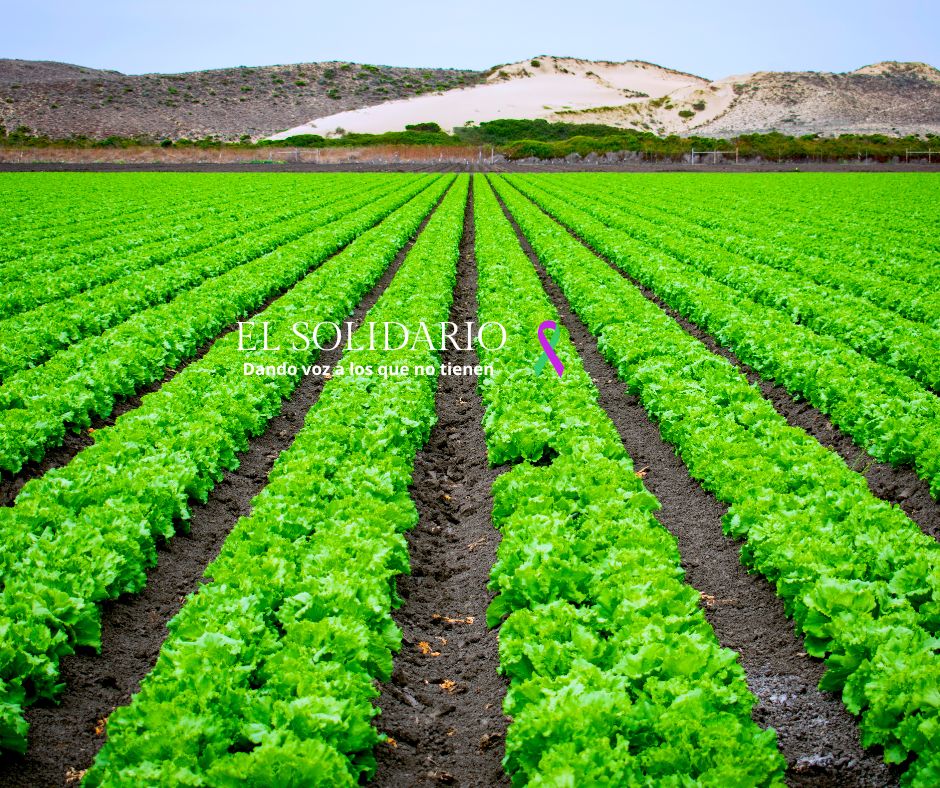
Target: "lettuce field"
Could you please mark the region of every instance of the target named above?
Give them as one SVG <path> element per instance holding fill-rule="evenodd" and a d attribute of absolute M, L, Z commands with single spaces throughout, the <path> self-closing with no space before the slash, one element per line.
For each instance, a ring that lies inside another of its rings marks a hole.
<path fill-rule="evenodd" d="M 930 174 L 453 174 L 449 173 L 165 174 L 0 174 L 0 786 L 322 786 L 359 785 L 861 786 L 940 785 L 940 181 Z"/>

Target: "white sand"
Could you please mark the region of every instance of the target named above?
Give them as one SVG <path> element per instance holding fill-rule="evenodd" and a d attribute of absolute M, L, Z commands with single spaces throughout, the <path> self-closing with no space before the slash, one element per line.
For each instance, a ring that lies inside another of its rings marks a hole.
<path fill-rule="evenodd" d="M 564 58 L 540 57 L 538 69 L 526 61 L 500 67 L 481 85 L 384 103 L 361 109 L 329 115 L 272 136 L 274 140 L 305 133 L 328 135 L 342 129 L 348 132 L 375 133 L 404 130 L 406 124 L 433 121 L 448 131 L 458 126 L 503 118 L 567 120 L 584 123 L 593 118 L 558 113 L 574 111 L 594 113 L 594 109 L 637 105 L 631 112 L 644 109 L 652 99 L 675 95 L 673 103 L 682 102 L 669 113 L 650 110 L 655 116 L 672 114 L 703 95 L 708 99 L 708 119 L 722 111 L 731 93 L 730 86 L 715 94 L 705 79 L 641 62 L 607 63 Z M 614 125 L 630 127 L 635 116 L 620 117 L 621 113 L 601 110 Z M 688 128 L 677 115 L 670 128 Z M 637 93 L 648 94 L 638 98 Z"/>
<path fill-rule="evenodd" d="M 841 102 L 818 85 L 817 74 L 762 72 L 732 76 L 714 82 L 637 60 L 617 63 L 539 56 L 537 68 L 526 60 L 496 68 L 482 85 L 390 102 L 320 118 L 270 137 L 277 140 L 304 133 L 335 135 L 338 131 L 376 133 L 404 130 L 406 125 L 423 122 L 437 122 L 446 132 L 469 123 L 509 118 L 604 124 L 660 134 L 729 134 L 751 129 L 785 128 L 793 133 L 860 130 L 884 132 L 888 119 L 882 118 L 883 108 L 853 94 Z M 940 71 L 926 64 L 885 62 L 859 68 L 855 74 L 915 75 L 940 84 Z M 833 124 L 833 117 L 845 118 L 850 109 L 852 119 Z M 792 117 L 798 110 L 805 118 Z M 929 123 L 921 131 L 935 128 Z"/>

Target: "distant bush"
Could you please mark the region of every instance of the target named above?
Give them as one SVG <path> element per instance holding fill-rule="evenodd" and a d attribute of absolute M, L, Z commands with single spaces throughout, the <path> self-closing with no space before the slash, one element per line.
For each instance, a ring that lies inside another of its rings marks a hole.
<path fill-rule="evenodd" d="M 265 144 L 272 145 L 279 145 L 281 144 L 293 147 L 325 147 L 326 139 L 320 135 L 310 134 L 301 134 L 292 136 L 282 141 L 264 141 Z"/>
<path fill-rule="evenodd" d="M 439 133 L 443 131 L 439 124 L 432 122 L 421 122 L 423 123 L 410 124 L 405 126 L 406 131 L 425 132 L 435 132 Z"/>
<path fill-rule="evenodd" d="M 294 135 L 282 141 L 263 141 L 258 143 L 259 146 L 284 145 L 292 147 L 355 147 L 377 145 L 447 145 L 460 144 L 457 139 L 441 131 L 418 131 L 410 129 L 402 132 L 389 132 L 381 134 L 350 133 L 338 129 L 341 136 L 327 138 L 313 134 Z"/>
<path fill-rule="evenodd" d="M 542 159 L 553 158 L 555 155 L 555 150 L 552 144 L 536 140 L 523 140 L 511 144 L 504 149 L 504 154 L 510 159 L 518 159 L 534 157 Z"/>
<path fill-rule="evenodd" d="M 567 139 L 576 136 L 605 137 L 618 134 L 623 129 L 603 124 L 551 123 L 544 119 L 503 119 L 483 122 L 476 126 L 458 129 L 457 134 L 464 142 L 501 145 L 519 141 L 555 141 Z"/>
<path fill-rule="evenodd" d="M 342 98 L 340 93 L 335 87 L 327 92 L 328 98 L 335 100 Z"/>
<path fill-rule="evenodd" d="M 538 59 L 533 59 L 530 61 L 530 65 L 534 68 L 538 68 L 542 65 Z"/>
<path fill-rule="evenodd" d="M 706 107 L 706 102 L 702 100 L 692 103 L 692 108 L 696 111 L 703 111 Z"/>
<path fill-rule="evenodd" d="M 299 87 L 303 87 L 308 85 L 308 84 L 307 80 L 299 79 L 294 82 L 295 85 Z"/>
<path fill-rule="evenodd" d="M 680 117 L 688 119 L 695 116 L 695 112 L 688 110 L 681 110 L 677 113 Z"/>

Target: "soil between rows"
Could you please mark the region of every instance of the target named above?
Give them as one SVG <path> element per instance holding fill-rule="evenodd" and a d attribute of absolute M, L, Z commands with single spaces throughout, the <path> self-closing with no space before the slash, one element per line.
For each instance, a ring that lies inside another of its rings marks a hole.
<path fill-rule="evenodd" d="M 267 297 L 260 305 L 224 328 L 221 332 L 205 342 L 193 356 L 174 367 L 167 367 L 163 378 L 142 386 L 134 395 L 116 401 L 110 414 L 106 417 L 92 416 L 90 426 L 77 432 L 67 429 L 62 443 L 49 448 L 41 460 L 25 463 L 18 473 L 13 474 L 0 470 L 0 506 L 12 506 L 26 483 L 41 476 L 48 471 L 68 465 L 74 456 L 95 442 L 92 435 L 95 431 L 112 426 L 119 417 L 139 406 L 142 397 L 155 391 L 209 352 L 214 344 L 238 327 L 238 322 L 250 320 L 262 312 L 294 286 L 295 283 L 281 288 Z M 353 241 L 349 241 L 334 252 L 332 256 L 341 252 Z M 317 269 L 308 269 L 305 276 Z M 241 265 L 246 265 L 253 260 L 249 260 Z"/>
<path fill-rule="evenodd" d="M 158 564 L 149 573 L 144 591 L 102 604 L 102 651 L 83 649 L 61 661 L 61 679 L 67 684 L 57 704 L 42 700 L 26 712 L 30 725 L 28 750 L 24 756 L 8 755 L 0 763 L 0 787 L 33 788 L 76 785 L 104 742 L 104 721 L 116 707 L 127 704 L 155 663 L 167 633 L 166 624 L 181 608 L 186 596 L 205 582 L 203 570 L 216 557 L 238 518 L 251 514 L 251 501 L 267 483 L 268 473 L 281 452 L 289 449 L 302 426 L 307 412 L 317 401 L 325 383 L 324 377 L 304 376 L 290 398 L 283 401 L 280 413 L 269 422 L 265 432 L 250 441 L 248 450 L 239 455 L 239 468 L 228 472 L 210 494 L 207 503 L 193 505 L 189 530 L 158 546 Z M 357 327 L 391 281 L 412 246 L 430 219 L 432 211 L 348 319 Z M 317 363 L 335 365 L 342 354 L 342 346 L 332 351 L 322 351 Z"/>
<path fill-rule="evenodd" d="M 686 332 L 701 342 L 712 352 L 726 359 L 741 371 L 753 385 L 757 385 L 763 395 L 790 425 L 802 429 L 839 455 L 850 467 L 864 476 L 873 495 L 887 502 L 898 505 L 927 535 L 940 540 L 940 504 L 931 497 L 928 483 L 919 477 L 911 466 L 894 466 L 876 460 L 813 405 L 790 394 L 783 386 L 762 377 L 760 373 L 738 359 L 735 353 L 719 344 L 711 335 L 664 302 L 656 293 L 632 277 L 602 255 L 572 229 L 559 222 L 562 227 L 577 241 L 640 291 L 644 296 L 677 322 Z"/>
<path fill-rule="evenodd" d="M 416 461 L 412 493 L 419 512 L 419 522 L 408 536 L 412 573 L 398 578 L 398 590 L 406 603 L 393 614 L 403 633 L 403 645 L 395 660 L 391 681 L 382 686 L 377 726 L 391 738 L 377 748 L 378 768 L 374 784 L 380 786 L 409 786 L 443 784 L 470 786 L 509 785 L 501 766 L 507 721 L 501 711 L 507 683 L 498 673 L 497 633 L 486 626 L 485 611 L 493 596 L 486 587 L 500 535 L 491 525 L 491 486 L 500 469 L 489 468 L 482 426 L 483 410 L 473 376 L 441 376 L 436 397 L 438 420 Z M 458 324 L 476 320 L 476 277 L 471 190 L 467 205 L 457 280 L 450 320 Z M 477 352 L 447 349 L 442 360 L 457 365 L 477 365 Z"/>
<path fill-rule="evenodd" d="M 879 753 L 861 748 L 857 723 L 836 695 L 816 689 L 824 669 L 821 661 L 807 656 L 784 611 L 783 602 L 762 576 L 749 574 L 739 561 L 739 544 L 722 534 L 721 519 L 728 509 L 693 480 L 672 446 L 664 441 L 636 397 L 627 393 L 613 368 L 601 357 L 595 338 L 573 311 L 558 286 L 549 276 L 501 199 L 501 204 L 568 332 L 585 368 L 599 390 L 599 403 L 613 422 L 638 470 L 646 469 L 644 483 L 663 505 L 655 517 L 676 537 L 687 582 L 700 593 L 704 612 L 722 645 L 738 652 L 751 690 L 759 700 L 752 714 L 757 724 L 777 730 L 779 747 L 788 764 L 786 779 L 789 786 L 895 786 L 897 774 L 883 763 Z"/>
<path fill-rule="evenodd" d="M 204 343 L 193 356 L 185 360 L 174 368 L 167 367 L 163 378 L 143 386 L 132 396 L 116 400 L 111 413 L 106 417 L 92 416 L 90 426 L 77 432 L 67 429 L 62 443 L 48 449 L 41 460 L 28 462 L 16 475 L 0 470 L 0 506 L 11 506 L 24 485 L 31 480 L 40 477 L 48 471 L 65 466 L 81 451 L 94 443 L 93 432 L 113 425 L 120 416 L 139 407 L 142 397 L 157 390 L 191 364 L 201 359 L 216 343 L 238 327 L 238 323 L 253 319 L 294 286 L 296 282 L 272 293 L 256 308 L 227 326 L 218 334 Z M 349 243 L 336 250 L 335 255 L 343 251 Z M 316 269 L 308 269 L 306 276 Z M 174 296 L 190 292 L 192 288 Z M 253 262 L 249 260 L 241 265 Z"/>
<path fill-rule="evenodd" d="M 81 451 L 94 443 L 93 432 L 113 425 L 118 417 L 140 406 L 142 397 L 159 389 L 187 367 L 204 357 L 216 342 L 238 327 L 237 320 L 201 346 L 194 356 L 183 361 L 175 368 L 167 367 L 162 378 L 143 386 L 132 396 L 116 400 L 111 412 L 107 417 L 92 416 L 90 427 L 75 432 L 67 428 L 62 444 L 48 448 L 42 460 L 27 462 L 17 474 L 0 473 L 0 506 L 12 506 L 22 487 L 28 482 L 43 475 L 48 471 L 65 466 Z M 264 310 L 290 288 L 284 288 L 270 296 L 258 307 L 239 320 L 249 320 Z"/>

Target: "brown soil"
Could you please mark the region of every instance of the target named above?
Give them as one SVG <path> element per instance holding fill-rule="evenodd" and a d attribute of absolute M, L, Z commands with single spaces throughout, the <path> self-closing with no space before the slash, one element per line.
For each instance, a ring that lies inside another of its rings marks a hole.
<path fill-rule="evenodd" d="M 631 277 L 601 255 L 569 228 L 572 236 L 632 284 L 646 297 L 671 317 L 688 333 L 706 345 L 710 351 L 725 358 L 745 374 L 749 382 L 758 386 L 762 394 L 787 421 L 792 426 L 801 428 L 841 456 L 850 467 L 863 474 L 871 491 L 876 497 L 899 506 L 927 535 L 940 540 L 940 504 L 931 497 L 928 483 L 917 476 L 913 468 L 909 466 L 896 467 L 875 460 L 849 436 L 836 427 L 827 416 L 806 401 L 798 400 L 783 387 L 761 377 L 759 373 L 740 361 L 732 351 L 722 346 L 709 334 L 668 305 L 651 290 Z"/>
<path fill-rule="evenodd" d="M 931 497 L 928 483 L 917 476 L 913 468 L 909 466 L 896 467 L 876 460 L 831 422 L 829 418 L 808 402 L 796 399 L 782 386 L 763 378 L 755 370 L 739 361 L 733 352 L 718 345 L 712 337 L 670 309 L 664 307 L 688 332 L 700 340 L 714 352 L 724 357 L 740 369 L 790 425 L 801 428 L 841 456 L 849 466 L 864 476 L 872 493 L 880 499 L 899 505 L 909 518 L 919 525 L 923 533 L 940 540 L 940 504 Z"/>
<path fill-rule="evenodd" d="M 386 787 L 444 784 L 470 786 L 509 785 L 501 766 L 507 720 L 501 710 L 507 682 L 498 674 L 497 633 L 486 626 L 484 613 L 493 596 L 486 587 L 500 535 L 492 526 L 490 488 L 500 470 L 489 467 L 482 427 L 483 410 L 473 377 L 449 376 L 440 378 L 436 401 L 438 420 L 423 451 L 417 457 L 412 493 L 421 519 L 409 535 L 412 575 L 399 577 L 398 589 L 406 604 L 393 615 L 403 631 L 403 647 L 395 660 L 392 680 L 382 686 L 378 727 L 391 738 L 377 749 L 379 767 L 373 784 Z M 455 296 L 449 320 L 459 324 L 476 319 L 476 275 L 471 194 L 467 207 Z M 475 351 L 447 350 L 442 361 L 460 365 L 478 363 Z"/>
<path fill-rule="evenodd" d="M 238 327 L 238 320 L 225 328 L 220 334 L 204 343 L 193 356 L 174 368 L 167 368 L 163 378 L 143 386 L 135 395 L 116 401 L 110 415 L 104 418 L 92 415 L 90 427 L 77 432 L 67 430 L 62 444 L 48 449 L 41 461 L 27 463 L 16 475 L 0 470 L 0 506 L 11 506 L 22 488 L 28 481 L 41 476 L 50 470 L 64 466 L 78 453 L 93 444 L 92 432 L 113 425 L 120 416 L 138 407 L 142 397 L 157 390 L 188 366 L 203 357 L 216 342 Z M 272 294 L 258 307 L 240 318 L 241 322 L 252 318 L 263 311 L 294 285 L 290 285 Z"/>
<path fill-rule="evenodd" d="M 186 360 L 175 368 L 168 368 L 163 378 L 142 387 L 135 395 L 116 401 L 109 417 L 92 416 L 90 427 L 77 432 L 67 430 L 62 444 L 48 449 L 41 461 L 26 463 L 17 475 L 0 471 L 0 506 L 12 506 L 22 487 L 29 481 L 41 476 L 50 470 L 65 466 L 78 453 L 94 443 L 92 432 L 113 425 L 120 416 L 139 407 L 142 397 L 157 390 L 191 364 L 203 357 L 218 340 L 237 328 L 237 322 L 225 328 L 220 335 L 206 342 L 192 358 Z M 248 314 L 248 319 L 261 312 L 287 290 L 281 290 L 270 297 L 255 310 Z"/>
<path fill-rule="evenodd" d="M 125 151 L 80 150 L 59 152 L 53 149 L 20 150 L 0 148 L 0 172 L 300 172 L 519 172 L 523 173 L 594 172 L 710 172 L 714 173 L 823 172 L 940 172 L 940 153 L 932 163 L 888 163 L 848 161 L 844 163 L 743 161 L 739 164 L 685 163 L 669 161 L 631 161 L 613 162 L 585 160 L 505 161 L 498 153 L 494 161 L 488 161 L 489 147 L 484 148 L 481 160 L 476 149 L 456 152 L 449 148 L 440 152 L 427 148 L 406 151 L 391 147 L 380 153 L 373 149 L 327 149 L 333 159 L 317 161 L 314 149 L 291 149 L 272 156 L 272 150 L 253 152 L 242 158 L 219 162 L 216 156 L 198 149 L 173 151 L 182 155 L 166 160 L 151 149 L 145 149 L 136 160 Z"/>
<path fill-rule="evenodd" d="M 102 721 L 118 706 L 127 704 L 153 666 L 167 634 L 166 624 L 179 610 L 188 594 L 193 592 L 204 582 L 203 573 L 208 563 L 214 559 L 238 518 L 251 513 L 250 502 L 266 484 L 269 471 L 279 454 L 290 447 L 310 407 L 316 403 L 325 379 L 306 375 L 261 436 L 251 440 L 247 451 L 239 455 L 240 467 L 225 474 L 205 503 L 193 505 L 189 533 L 181 533 L 158 547 L 158 565 L 149 572 L 147 585 L 139 595 L 130 595 L 102 604 L 102 654 L 84 648 L 61 662 L 61 676 L 67 687 L 56 704 L 44 701 L 26 711 L 30 727 L 28 752 L 23 756 L 8 755 L 0 763 L 0 787 L 34 788 L 75 784 L 78 774 L 89 767 L 104 741 Z M 357 326 L 384 291 L 429 219 L 430 215 L 348 319 Z M 343 350 L 322 351 L 319 363 L 335 365 Z"/>
<path fill-rule="evenodd" d="M 857 724 L 836 695 L 816 689 L 824 669 L 821 661 L 807 656 L 786 615 L 782 601 L 764 578 L 748 573 L 739 561 L 739 544 L 722 534 L 721 518 L 728 509 L 694 481 L 671 445 L 663 441 L 656 426 L 650 420 L 637 397 L 627 394 L 614 369 L 604 360 L 597 348 L 597 341 L 571 309 L 559 287 L 549 277 L 516 224 L 510 217 L 521 243 L 537 271 L 599 393 L 599 402 L 612 420 L 637 468 L 647 468 L 644 483 L 663 505 L 656 518 L 677 538 L 687 581 L 701 594 L 703 609 L 722 645 L 738 652 L 750 688 L 760 701 L 752 714 L 757 723 L 777 730 L 780 749 L 788 762 L 787 783 L 791 786 L 883 786 L 897 784 L 897 775 L 882 763 L 879 752 L 862 750 Z"/>

